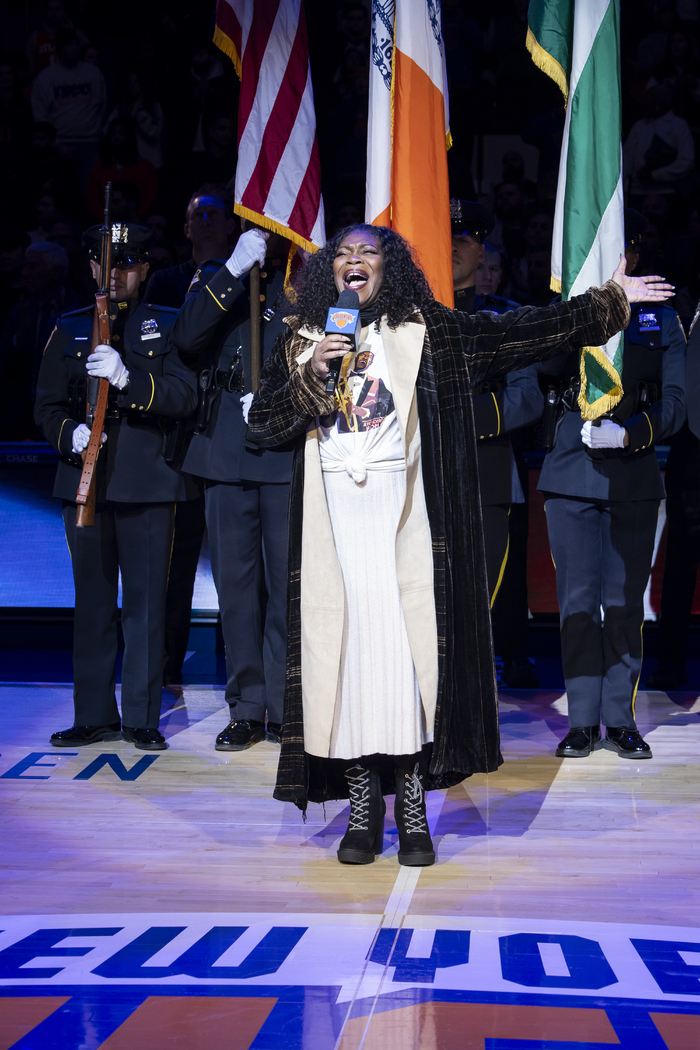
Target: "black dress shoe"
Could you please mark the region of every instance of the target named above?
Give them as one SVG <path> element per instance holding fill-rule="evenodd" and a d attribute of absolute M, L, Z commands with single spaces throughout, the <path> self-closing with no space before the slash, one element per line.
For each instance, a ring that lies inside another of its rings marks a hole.
<path fill-rule="evenodd" d="M 272 723 L 268 721 L 266 729 L 266 737 L 267 741 L 276 744 L 281 744 L 282 740 L 282 723 Z"/>
<path fill-rule="evenodd" d="M 606 727 L 606 735 L 604 747 L 609 750 L 617 752 L 619 757 L 630 759 L 649 759 L 653 757 L 650 746 L 644 741 L 641 735 L 637 730 L 624 727 Z"/>
<path fill-rule="evenodd" d="M 534 689 L 539 687 L 539 680 L 534 667 L 528 659 L 517 659 L 519 660 L 505 661 L 501 675 L 501 683 L 509 688 L 518 689 Z"/>
<path fill-rule="evenodd" d="M 121 724 L 118 722 L 104 726 L 74 726 L 67 730 L 54 733 L 50 738 L 50 743 L 57 747 L 70 747 L 87 745 L 100 741 L 115 741 L 121 739 Z"/>
<path fill-rule="evenodd" d="M 682 689 L 688 682 L 688 675 L 685 663 L 677 664 L 659 661 L 656 669 L 648 675 L 645 685 L 645 690 L 676 691 Z"/>
<path fill-rule="evenodd" d="M 125 742 L 133 744 L 139 750 L 153 751 L 166 749 L 167 745 L 164 737 L 157 728 L 134 728 L 122 726 L 122 738 Z"/>
<path fill-rule="evenodd" d="M 260 721 L 248 719 L 234 719 L 229 724 L 216 738 L 215 749 L 219 751 L 241 751 L 249 748 L 254 744 L 266 739 L 265 726 Z"/>
<path fill-rule="evenodd" d="M 593 750 L 597 750 L 602 746 L 600 730 L 598 726 L 572 728 L 564 739 L 558 746 L 555 753 L 557 757 L 583 758 L 589 756 Z"/>

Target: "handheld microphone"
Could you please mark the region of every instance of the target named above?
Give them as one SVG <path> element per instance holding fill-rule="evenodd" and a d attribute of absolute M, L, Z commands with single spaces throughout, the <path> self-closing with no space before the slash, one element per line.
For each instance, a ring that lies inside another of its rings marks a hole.
<path fill-rule="evenodd" d="M 347 351 L 352 352 L 357 350 L 361 325 L 358 293 L 351 290 L 345 290 L 340 293 L 336 306 L 329 309 L 325 329 L 326 334 L 342 334 L 353 340 L 354 346 Z M 339 356 L 329 361 L 329 370 L 325 390 L 326 394 L 334 394 L 338 381 L 343 358 Z"/>

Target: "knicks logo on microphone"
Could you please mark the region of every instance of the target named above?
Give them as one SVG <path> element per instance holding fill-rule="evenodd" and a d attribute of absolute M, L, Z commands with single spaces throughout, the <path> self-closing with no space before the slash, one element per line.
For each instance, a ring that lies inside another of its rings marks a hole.
<path fill-rule="evenodd" d="M 351 313 L 344 311 L 337 311 L 330 314 L 330 318 L 331 322 L 341 329 L 355 321 L 355 317 Z"/>

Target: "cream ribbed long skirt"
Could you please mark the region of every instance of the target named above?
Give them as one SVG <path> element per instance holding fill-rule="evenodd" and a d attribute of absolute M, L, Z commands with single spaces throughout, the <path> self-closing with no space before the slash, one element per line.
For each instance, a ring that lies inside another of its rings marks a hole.
<path fill-rule="evenodd" d="M 350 759 L 377 753 L 393 755 L 415 754 L 428 741 L 420 694 L 404 620 L 397 579 L 395 548 L 396 533 L 405 497 L 405 470 L 385 471 L 368 470 L 364 483 L 358 484 L 344 471 L 322 473 L 336 548 L 345 584 L 346 611 L 339 680 L 329 758 Z"/>

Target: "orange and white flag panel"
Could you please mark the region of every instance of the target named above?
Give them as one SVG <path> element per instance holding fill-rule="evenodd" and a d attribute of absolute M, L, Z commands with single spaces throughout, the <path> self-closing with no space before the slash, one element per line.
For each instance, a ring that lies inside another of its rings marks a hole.
<path fill-rule="evenodd" d="M 447 146 L 449 137 L 448 99 L 441 25 L 441 0 L 373 0 L 366 208 L 366 221 L 392 227 L 411 243 L 437 299 L 450 307 L 453 303 Z"/>

